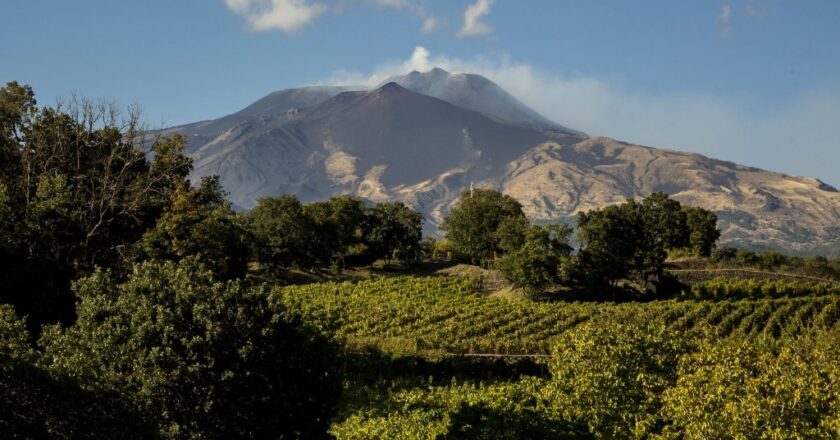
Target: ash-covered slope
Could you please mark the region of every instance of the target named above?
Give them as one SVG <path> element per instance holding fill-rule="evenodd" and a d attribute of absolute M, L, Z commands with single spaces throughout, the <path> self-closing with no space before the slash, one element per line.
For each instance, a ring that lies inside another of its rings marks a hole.
<path fill-rule="evenodd" d="M 191 143 L 188 148 L 195 160 L 195 173 L 200 176 L 218 174 L 234 203 L 245 208 L 253 206 L 259 197 L 287 192 L 297 194 L 304 200 L 317 200 L 339 193 L 355 193 L 374 200 L 393 199 L 395 189 L 459 170 L 467 179 L 483 180 L 502 173 L 506 165 L 536 145 L 553 138 L 561 140 L 568 136 L 546 133 L 453 105 L 439 99 L 409 91 L 394 83 L 387 84 L 370 92 L 343 92 L 311 107 L 289 111 L 272 118 L 243 120 L 210 138 L 187 132 Z"/>
<path fill-rule="evenodd" d="M 195 177 L 218 174 L 233 203 L 246 209 L 253 206 L 259 197 L 291 192 L 305 201 L 319 200 L 338 194 L 353 194 L 373 201 L 402 200 L 426 214 L 428 232 L 435 232 L 440 220 L 464 189 L 474 185 L 499 189 L 523 202 L 526 212 L 535 220 L 558 220 L 580 212 L 663 190 L 680 201 L 714 210 L 721 220 L 722 242 L 801 251 L 840 242 L 840 192 L 820 181 L 759 170 L 694 154 L 638 146 L 598 137 L 590 137 L 550 122 L 516 101 L 495 85 L 476 87 L 487 79 L 458 82 L 462 80 L 441 70 L 423 74 L 413 73 L 396 79 L 416 90 L 410 90 L 391 82 L 371 91 L 348 91 L 342 88 L 303 88 L 274 93 L 232 116 L 173 128 L 189 136 L 188 152 L 195 158 Z"/>
<path fill-rule="evenodd" d="M 462 73 L 450 73 L 438 67 L 426 72 L 413 71 L 406 75 L 392 77 L 386 82 L 395 82 L 412 91 L 441 99 L 461 107 L 493 115 L 514 123 L 539 130 L 554 130 L 579 135 L 583 133 L 562 126 L 544 117 L 525 105 L 496 84 L 481 75 Z"/>
<path fill-rule="evenodd" d="M 173 127 L 164 131 L 164 133 L 175 132 L 180 132 L 190 136 L 190 147 L 187 151 L 192 152 L 196 147 L 210 141 L 225 132 L 238 127 L 252 126 L 271 123 L 282 118 L 287 113 L 314 106 L 352 88 L 347 87 L 331 86 L 313 86 L 283 90 L 272 93 L 260 99 L 238 112 L 213 120 L 204 121 Z"/>
<path fill-rule="evenodd" d="M 821 247 L 840 238 L 840 192 L 819 180 L 775 173 L 709 158 L 702 155 L 637 146 L 601 137 L 592 137 L 571 145 L 561 145 L 551 142 L 538 146 L 508 165 L 506 174 L 489 183 L 522 201 L 529 216 L 544 220 L 560 219 L 584 211 L 661 191 L 686 204 L 704 207 L 717 213 L 722 231 L 722 241 L 726 243 L 800 251 Z"/>

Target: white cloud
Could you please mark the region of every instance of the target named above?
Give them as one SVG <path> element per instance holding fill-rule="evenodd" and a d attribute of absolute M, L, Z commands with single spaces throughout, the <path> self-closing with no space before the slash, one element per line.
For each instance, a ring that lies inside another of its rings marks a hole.
<path fill-rule="evenodd" d="M 732 34 L 733 28 L 730 23 L 731 16 L 732 10 L 730 5 L 724 4 L 721 8 L 720 12 L 717 17 L 716 21 L 718 25 L 719 30 L 721 34 L 724 38 L 728 38 Z"/>
<path fill-rule="evenodd" d="M 728 24 L 731 17 L 731 8 L 729 4 L 724 4 L 721 8 L 721 10 L 717 18 L 717 22 L 722 25 Z"/>
<path fill-rule="evenodd" d="M 433 16 L 425 17 L 421 26 L 421 33 L 429 33 L 434 31 L 438 27 L 439 23 L 439 19 Z"/>
<path fill-rule="evenodd" d="M 755 19 L 762 19 L 768 17 L 771 13 L 773 8 L 771 3 L 767 1 L 760 1 L 754 4 L 747 4 L 744 8 L 744 12 L 746 16 Z"/>
<path fill-rule="evenodd" d="M 378 6 L 385 7 L 391 7 L 400 9 L 407 8 L 413 4 L 410 0 L 376 0 L 375 2 Z"/>
<path fill-rule="evenodd" d="M 441 25 L 442 21 L 441 19 L 428 13 L 424 7 L 412 0 L 375 0 L 375 4 L 380 7 L 387 7 L 409 12 L 422 20 L 420 31 L 422 33 L 430 33 L 436 30 Z"/>
<path fill-rule="evenodd" d="M 480 20 L 489 13 L 494 0 L 477 0 L 475 4 L 468 6 L 464 13 L 464 25 L 458 33 L 459 36 L 466 37 L 487 35 L 492 33 L 492 27 Z"/>
<path fill-rule="evenodd" d="M 256 31 L 262 31 L 276 29 L 287 32 L 295 31 L 307 25 L 328 9 L 326 6 L 318 3 L 310 3 L 306 0 L 224 0 L 230 10 L 245 17 L 252 29 Z"/>
<path fill-rule="evenodd" d="M 817 177 L 835 185 L 840 185 L 840 172 L 834 164 L 840 163 L 840 141 L 836 134 L 836 115 L 840 114 L 840 89 L 824 88 L 815 89 L 774 107 L 764 106 L 762 112 L 755 112 L 756 104 L 744 99 L 691 93 L 661 94 L 644 91 L 630 91 L 619 82 L 593 77 L 566 75 L 545 71 L 528 64 L 513 61 L 508 57 L 478 57 L 467 60 L 432 54 L 424 47 L 417 47 L 408 59 L 388 62 L 367 73 L 342 71 L 334 73 L 325 83 L 374 87 L 392 76 L 407 73 L 413 70 L 426 71 L 437 66 L 453 72 L 466 72 L 480 74 L 494 81 L 513 95 L 545 116 L 565 126 L 592 134 L 607 136 L 643 145 L 695 152 L 722 159 L 767 169 Z"/>

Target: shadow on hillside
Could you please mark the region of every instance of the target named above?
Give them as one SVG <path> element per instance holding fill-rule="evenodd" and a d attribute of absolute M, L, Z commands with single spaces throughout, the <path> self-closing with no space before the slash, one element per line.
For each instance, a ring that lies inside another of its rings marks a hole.
<path fill-rule="evenodd" d="M 454 380 L 461 382 L 505 382 L 518 379 L 525 376 L 548 377 L 549 373 L 546 365 L 529 358 L 483 358 L 447 356 L 436 359 L 429 359 L 419 356 L 393 356 L 376 351 L 360 353 L 345 353 L 342 360 L 345 376 L 360 383 L 372 384 L 384 381 L 410 381 L 420 378 L 426 384 L 449 385 Z"/>
<path fill-rule="evenodd" d="M 385 264 L 380 261 L 372 267 L 350 267 L 340 270 L 336 270 L 328 268 L 300 269 L 287 269 L 278 274 L 263 273 L 258 270 L 252 271 L 250 276 L 257 281 L 278 285 L 300 285 L 316 283 L 332 282 L 359 281 L 377 277 L 398 276 L 447 276 L 443 271 L 458 264 L 454 262 L 422 262 L 410 265 L 395 264 Z"/>
<path fill-rule="evenodd" d="M 577 287 L 565 288 L 533 294 L 529 295 L 531 300 L 543 302 L 598 302 L 619 303 L 640 302 L 640 303 L 678 298 L 689 286 L 683 283 L 678 279 L 666 273 L 657 283 L 648 285 L 646 289 L 631 282 L 624 282 L 617 285 L 607 285 L 599 287 Z"/>
<path fill-rule="evenodd" d="M 467 440 L 542 439 L 551 438 L 574 439 L 593 439 L 586 426 L 565 421 L 551 419 L 544 414 L 536 411 L 507 411 L 491 408 L 484 404 L 470 405 L 463 403 L 455 414 L 450 415 L 450 425 L 447 433 L 439 438 L 447 440 Z"/>

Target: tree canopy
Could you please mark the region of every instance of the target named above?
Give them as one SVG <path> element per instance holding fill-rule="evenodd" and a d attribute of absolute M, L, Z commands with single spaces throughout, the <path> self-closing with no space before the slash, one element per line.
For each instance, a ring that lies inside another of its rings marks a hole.
<path fill-rule="evenodd" d="M 67 323 L 73 320 L 73 297 L 69 289 L 72 278 L 91 272 L 96 266 L 115 267 L 122 262 L 128 250 L 155 222 L 160 213 L 164 211 L 175 188 L 186 184 L 191 162 L 182 155 L 184 138 L 157 139 L 149 138 L 135 113 L 123 115 L 112 105 L 81 100 L 71 100 L 55 108 L 37 108 L 32 88 L 12 82 L 0 89 L 0 246 L 0 301 L 12 303 L 18 312 L 30 316 L 29 325 L 35 329 L 42 323 L 61 321 Z M 141 145 L 151 149 L 156 159 L 149 162 Z"/>
<path fill-rule="evenodd" d="M 99 271 L 75 284 L 75 289 L 80 298 L 77 323 L 66 329 L 51 327 L 43 337 L 46 348 L 45 360 L 52 371 L 83 379 L 84 384 L 120 393 L 144 412 L 154 417 L 164 438 L 182 439 L 203 438 L 317 438 L 325 433 L 331 408 L 340 393 L 337 377 L 329 370 L 334 355 L 327 343 L 305 329 L 287 320 L 277 302 L 271 300 L 265 289 L 249 287 L 241 281 L 218 282 L 210 270 L 194 256 L 177 262 L 147 262 L 136 266 L 126 282 L 120 284 L 106 272 Z"/>
<path fill-rule="evenodd" d="M 443 220 L 441 228 L 446 234 L 446 238 L 456 252 L 473 261 L 489 261 L 508 250 L 521 246 L 524 231 L 529 223 L 523 212 L 521 204 L 513 198 L 493 190 L 483 189 L 463 191 L 458 202 Z"/>
<path fill-rule="evenodd" d="M 656 282 L 662 277 L 668 250 L 688 248 L 701 255 L 710 253 L 719 235 L 714 214 L 701 208 L 687 208 L 662 193 L 654 193 L 638 202 L 629 198 L 625 203 L 581 213 L 577 217 L 578 229 L 578 241 L 581 247 L 578 256 L 576 275 L 584 284 L 597 288 L 622 279 L 633 279 L 645 286 L 651 281 Z"/>

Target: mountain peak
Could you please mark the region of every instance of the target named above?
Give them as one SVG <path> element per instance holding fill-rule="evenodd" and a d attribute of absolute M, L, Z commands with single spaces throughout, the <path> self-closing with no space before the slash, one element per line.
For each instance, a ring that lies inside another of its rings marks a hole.
<path fill-rule="evenodd" d="M 466 109 L 488 114 L 511 123 L 533 129 L 543 130 L 558 131 L 574 135 L 582 135 L 582 133 L 564 127 L 544 117 L 512 96 L 492 81 L 481 75 L 464 73 L 451 73 L 439 67 L 435 67 L 426 72 L 413 71 L 405 75 L 390 77 L 385 83 L 396 82 L 401 86 L 413 92 L 437 98 Z"/>
<path fill-rule="evenodd" d="M 444 69 L 436 66 L 430 70 L 426 71 L 413 70 L 405 76 L 418 77 L 434 76 L 436 77 L 447 76 L 451 74 Z"/>
<path fill-rule="evenodd" d="M 397 83 L 392 81 L 385 84 L 378 88 L 375 92 L 381 94 L 386 94 L 401 93 L 407 89 L 405 89 Z"/>

